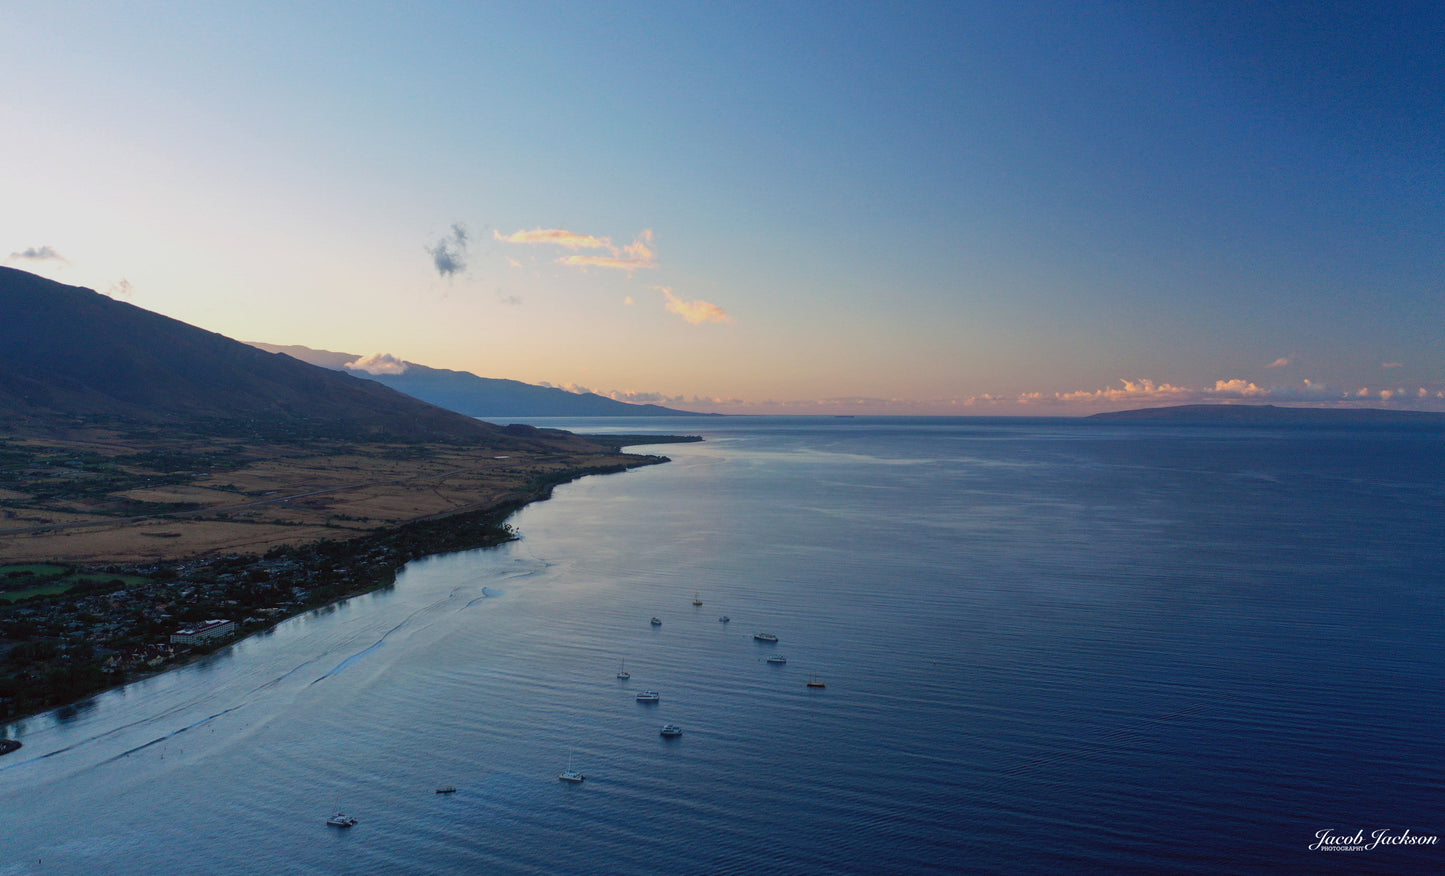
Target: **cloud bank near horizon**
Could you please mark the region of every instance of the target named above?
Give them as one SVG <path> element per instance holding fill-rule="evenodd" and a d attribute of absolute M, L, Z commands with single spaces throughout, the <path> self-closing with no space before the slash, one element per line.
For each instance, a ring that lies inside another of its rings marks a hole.
<path fill-rule="evenodd" d="M 618 401 L 655 404 L 712 413 L 799 414 L 868 413 L 873 414 L 918 415 L 1013 415 L 1046 414 L 1065 416 L 1142 407 L 1158 407 L 1197 404 L 1264 404 L 1345 408 L 1376 406 L 1410 409 L 1445 411 L 1445 388 L 1405 387 L 1344 389 L 1307 381 L 1295 386 L 1262 386 L 1242 379 L 1220 380 L 1210 387 L 1196 388 L 1145 379 L 1122 379 L 1119 385 L 1099 389 L 1049 393 L 985 394 L 965 397 L 930 400 L 870 397 L 840 397 L 784 401 L 670 394 L 629 390 L 600 390 L 571 384 L 540 384 L 579 393 L 591 393 Z"/>

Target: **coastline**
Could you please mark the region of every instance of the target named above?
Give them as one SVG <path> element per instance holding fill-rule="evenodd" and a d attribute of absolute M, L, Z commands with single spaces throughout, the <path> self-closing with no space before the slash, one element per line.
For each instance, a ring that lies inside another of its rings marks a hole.
<path fill-rule="evenodd" d="M 478 501 L 363 531 L 349 531 L 298 544 L 282 539 L 252 547 L 247 553 L 180 554 L 123 565 L 94 560 L 82 564 L 56 557 L 82 585 L 58 595 L 16 602 L 0 601 L 0 618 L 8 622 L 0 631 L 0 652 L 17 671 L 0 679 L 0 738 L 8 738 L 23 721 L 58 709 L 73 708 L 98 695 L 189 664 L 306 613 L 393 585 L 399 570 L 411 561 L 436 554 L 494 546 L 518 537 L 505 521 L 523 506 L 550 498 L 556 486 L 591 475 L 612 474 L 670 461 L 667 457 L 623 454 L 611 448 L 601 456 L 545 468 L 528 466 L 524 482 Z M 227 609 L 237 609 L 235 632 L 213 642 L 176 648 L 165 640 L 185 618 L 167 610 L 184 603 L 187 615 L 222 617 Z M 16 628 L 42 627 L 49 616 L 69 627 L 71 616 L 103 613 L 103 624 L 77 634 L 16 640 Z M 128 617 L 130 627 L 117 630 Z"/>

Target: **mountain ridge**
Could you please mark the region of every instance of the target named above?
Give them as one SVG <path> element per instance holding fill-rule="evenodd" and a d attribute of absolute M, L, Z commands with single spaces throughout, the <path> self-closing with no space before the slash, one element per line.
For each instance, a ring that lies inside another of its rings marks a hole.
<path fill-rule="evenodd" d="M 186 426 L 212 432 L 264 432 L 332 434 L 338 437 L 491 442 L 502 448 L 533 442 L 541 433 L 529 427 L 501 427 L 419 400 L 379 383 L 320 368 L 290 356 L 272 353 L 81 287 L 65 285 L 18 269 L 0 267 L 0 417 L 12 428 L 50 429 L 103 422 L 159 427 Z"/>
<path fill-rule="evenodd" d="M 473 417 L 582 417 L 713 416 L 656 405 L 622 402 L 592 393 L 579 393 L 507 379 L 482 377 L 470 372 L 442 369 L 406 362 L 403 372 L 374 374 L 345 367 L 361 359 L 359 355 L 311 348 L 298 345 L 279 345 L 253 341 L 247 343 L 261 350 L 288 355 L 308 363 L 379 383 L 424 401 Z"/>

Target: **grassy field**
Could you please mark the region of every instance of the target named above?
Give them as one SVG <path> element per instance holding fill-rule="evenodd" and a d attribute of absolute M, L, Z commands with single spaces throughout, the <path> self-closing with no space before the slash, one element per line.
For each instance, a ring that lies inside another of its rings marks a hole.
<path fill-rule="evenodd" d="M 554 450 L 498 450 L 468 445 L 318 441 L 251 445 L 232 439 L 136 437 L 94 432 L 65 438 L 0 438 L 0 564 L 52 563 L 131 563 L 222 554 L 261 554 L 278 545 L 298 546 L 325 539 L 344 540 L 406 523 L 506 504 L 567 472 L 635 464 L 645 458 L 618 454 L 614 448 L 578 441 Z"/>

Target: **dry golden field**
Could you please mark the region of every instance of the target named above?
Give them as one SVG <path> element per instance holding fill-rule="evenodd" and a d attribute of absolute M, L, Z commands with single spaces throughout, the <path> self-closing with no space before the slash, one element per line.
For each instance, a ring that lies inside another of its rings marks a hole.
<path fill-rule="evenodd" d="M 0 562 L 128 563 L 229 553 L 260 554 L 276 545 L 302 545 L 322 539 L 342 540 L 415 520 L 486 508 L 532 495 L 541 483 L 574 471 L 639 464 L 650 458 L 626 455 L 578 439 L 541 449 L 501 450 L 462 445 L 318 442 L 254 446 L 231 440 L 157 439 L 141 444 L 104 433 L 66 438 L 0 438 L 5 454 L 0 470 Z"/>

